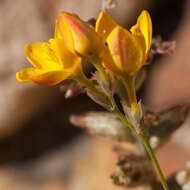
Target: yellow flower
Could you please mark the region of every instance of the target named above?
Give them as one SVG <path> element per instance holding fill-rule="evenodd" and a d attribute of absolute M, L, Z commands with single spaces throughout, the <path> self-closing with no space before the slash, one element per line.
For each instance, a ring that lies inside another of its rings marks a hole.
<path fill-rule="evenodd" d="M 101 35 L 103 35 L 104 43 L 108 46 L 109 52 L 112 58 L 112 62 L 110 65 L 110 58 L 108 62 L 105 58 L 104 64 L 107 69 L 116 75 L 124 75 L 122 74 L 134 75 L 143 65 L 147 59 L 150 48 L 152 37 L 152 24 L 150 16 L 148 12 L 144 10 L 140 15 L 137 20 L 137 24 L 133 26 L 130 30 L 130 32 L 117 24 L 108 14 L 104 12 L 100 13 L 99 17 L 96 23 L 96 31 Z"/>
<path fill-rule="evenodd" d="M 79 55 L 87 57 L 96 56 L 98 57 L 100 51 L 102 47 L 102 43 L 101 36 L 97 33 L 96 33 L 94 29 L 86 23 L 81 20 L 77 15 L 63 12 L 60 16 L 58 20 L 58 25 L 61 36 L 62 36 L 68 45 L 73 44 L 74 51 L 76 51 Z"/>
<path fill-rule="evenodd" d="M 70 78 L 71 78 L 76 75 L 79 70 L 81 70 L 81 58 L 72 52 L 67 48 L 63 39 L 59 38 L 59 36 L 58 35 L 55 39 L 51 39 L 50 38 L 49 43 L 39 43 L 28 45 L 26 45 L 25 50 L 26 57 L 28 60 L 34 67 L 24 69 L 19 72 L 17 72 L 16 76 L 18 81 L 21 82 L 34 82 L 43 85 L 53 85 L 57 84 L 65 79 Z M 56 30 L 56 35 L 59 33 Z"/>
<path fill-rule="evenodd" d="M 96 25 L 96 32 L 103 36 L 103 41 L 105 45 L 104 52 L 102 57 L 104 61 L 103 64 L 111 73 L 115 75 L 120 76 L 125 86 L 128 93 L 128 96 L 131 107 L 131 112 L 134 113 L 136 109 L 137 105 L 136 95 L 135 88 L 135 75 L 137 71 L 141 68 L 147 59 L 151 44 L 152 36 L 152 24 L 150 16 L 148 12 L 143 10 L 137 20 L 137 24 L 134 25 L 129 31 L 120 26 L 105 12 L 101 12 L 97 20 Z"/>

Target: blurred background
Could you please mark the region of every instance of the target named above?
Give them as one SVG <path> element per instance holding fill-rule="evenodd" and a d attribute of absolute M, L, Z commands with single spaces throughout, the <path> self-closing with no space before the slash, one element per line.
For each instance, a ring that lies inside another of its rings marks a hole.
<path fill-rule="evenodd" d="M 73 12 L 78 14 L 82 19 L 87 20 L 93 17 L 97 18 L 98 13 L 101 11 L 102 4 L 102 0 L 5 0 L 0 0 L 0 98 L 0 190 L 61 190 L 97 190 L 103 187 L 110 190 L 123 189 L 113 185 L 109 177 L 114 168 L 116 160 L 116 156 L 112 151 L 112 146 L 116 143 L 99 137 L 88 136 L 83 130 L 73 127 L 69 122 L 69 115 L 95 110 L 101 110 L 103 109 L 91 101 L 87 96 L 83 95 L 67 100 L 64 99 L 64 93 L 60 91 L 59 86 L 51 87 L 43 87 L 32 84 L 23 84 L 16 82 L 15 73 L 21 69 L 30 65 L 25 58 L 24 49 L 25 44 L 46 41 L 53 36 L 55 20 L 62 11 Z M 177 44 L 176 51 L 172 56 L 156 57 L 153 63 L 148 69 L 148 76 L 140 93 L 143 102 L 155 111 L 160 111 L 181 104 L 189 102 L 190 98 L 190 56 L 189 52 L 190 48 L 190 1 L 180 0 L 167 0 L 163 1 L 151 0 L 118 0 L 115 8 L 108 11 L 117 22 L 125 27 L 129 27 L 135 23 L 137 17 L 143 8 L 150 11 L 153 23 L 153 36 L 161 35 L 164 40 L 175 40 Z M 158 152 L 158 157 L 164 172 L 167 175 L 176 170 L 182 168 L 190 157 L 190 142 L 189 137 L 190 131 L 189 127 L 190 119 L 187 119 L 186 123 L 174 134 L 170 142 Z"/>

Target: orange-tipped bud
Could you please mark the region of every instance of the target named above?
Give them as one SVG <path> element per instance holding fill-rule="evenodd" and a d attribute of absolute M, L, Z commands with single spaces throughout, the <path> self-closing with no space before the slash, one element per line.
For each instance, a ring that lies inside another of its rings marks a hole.
<path fill-rule="evenodd" d="M 99 35 L 100 34 L 97 34 L 93 28 L 86 23 L 81 20 L 77 15 L 68 13 L 62 13 L 59 18 L 58 22 L 58 26 L 61 34 L 63 38 L 67 41 L 67 39 L 71 39 L 72 39 L 73 47 L 74 51 L 78 53 L 79 55 L 89 57 L 89 56 L 98 55 L 101 48 L 101 39 Z M 71 43 L 71 40 L 70 41 L 69 43 Z"/>
<path fill-rule="evenodd" d="M 137 20 L 137 22 L 129 31 L 118 25 L 107 13 L 101 12 L 97 20 L 96 25 L 96 30 L 99 34 L 103 36 L 104 42 L 106 42 L 108 46 L 109 51 L 112 58 L 113 62 L 114 63 L 110 64 L 105 61 L 104 66 L 115 75 L 127 74 L 130 75 L 134 75 L 143 65 L 147 59 L 151 44 L 152 34 L 152 25 L 151 18 L 149 14 L 146 10 L 143 10 Z"/>
<path fill-rule="evenodd" d="M 116 66 L 121 72 L 130 74 L 134 74 L 142 65 L 144 61 L 145 48 L 145 44 L 144 39 L 138 38 L 130 33 L 130 32 L 119 26 L 117 26 L 110 34 L 107 39 L 107 43 L 114 62 Z"/>

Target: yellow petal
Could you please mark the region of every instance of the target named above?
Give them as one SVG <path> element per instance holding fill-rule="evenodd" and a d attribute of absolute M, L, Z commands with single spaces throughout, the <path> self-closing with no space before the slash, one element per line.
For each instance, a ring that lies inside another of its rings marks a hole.
<path fill-rule="evenodd" d="M 56 20 L 55 29 L 55 35 L 54 33 L 55 39 L 63 39 L 63 38 L 59 29 L 58 22 L 58 20 Z"/>
<path fill-rule="evenodd" d="M 26 45 L 25 48 L 25 54 L 30 63 L 34 66 L 39 69 L 52 70 L 59 70 L 61 66 L 61 64 L 58 57 L 57 57 L 55 52 L 51 47 L 49 43 L 35 43 L 37 44 Z"/>
<path fill-rule="evenodd" d="M 144 61 L 145 50 L 142 48 L 142 44 L 144 41 L 131 34 L 130 32 L 119 26 L 117 26 L 110 34 L 107 39 L 107 43 L 115 64 L 122 72 L 126 72 L 129 74 L 133 74 L 138 71 L 138 70 L 142 65 Z"/>
<path fill-rule="evenodd" d="M 54 51 L 56 55 L 56 56 L 62 64 L 62 70 L 63 68 L 66 69 L 74 67 L 72 66 L 79 63 L 80 61 L 81 63 L 81 57 L 80 57 L 73 52 L 70 51 L 66 46 L 64 40 L 58 39 L 51 39 L 50 41 L 50 45 L 51 47 Z"/>
<path fill-rule="evenodd" d="M 61 36 L 65 43 L 67 47 L 70 51 L 74 52 L 74 42 L 73 38 L 72 33 L 67 23 L 66 23 L 64 18 L 62 14 L 61 14 L 57 22 L 56 33 L 57 37 L 60 33 L 61 35 Z"/>
<path fill-rule="evenodd" d="M 99 51 L 101 41 L 99 36 L 92 27 L 91 27 L 86 23 L 84 22 L 76 15 L 68 13 L 62 13 L 59 19 L 59 25 L 61 33 L 63 36 L 64 38 L 66 28 L 69 28 L 72 35 L 71 34 L 74 44 L 74 48 L 77 53 L 83 56 L 88 56 L 94 53 Z M 70 38 L 69 34 L 67 38 Z"/>
<path fill-rule="evenodd" d="M 16 76 L 18 81 L 21 82 L 34 82 L 41 85 L 46 85 L 46 86 L 58 84 L 59 83 L 70 76 L 71 75 L 71 71 L 70 70 L 64 71 L 61 70 L 53 71 L 46 72 L 42 70 L 40 70 L 33 68 L 28 68 L 24 69 L 19 72 L 17 72 Z"/>
<path fill-rule="evenodd" d="M 81 64 L 81 60 L 80 60 L 71 67 L 68 69 L 54 71 L 50 71 L 41 73 L 38 75 L 33 75 L 32 80 L 32 81 L 41 85 L 53 85 L 57 84 L 66 79 L 71 78 L 76 75 L 77 75 L 78 71 L 80 70 L 82 66 Z"/>
<path fill-rule="evenodd" d="M 105 12 L 101 12 L 99 15 L 99 16 L 96 22 L 96 32 L 100 33 L 98 34 L 105 36 L 103 37 L 104 39 L 105 40 L 109 34 L 117 25 L 117 23 L 112 19 L 110 15 Z"/>
<path fill-rule="evenodd" d="M 38 84 L 48 86 L 55 85 L 61 82 L 66 79 L 70 76 L 70 72 L 59 70 L 57 71 L 52 71 L 46 72 L 42 74 L 33 76 L 32 79 L 32 81 Z"/>
<path fill-rule="evenodd" d="M 113 59 L 107 46 L 106 46 L 102 52 L 101 51 L 100 57 L 102 60 L 102 65 L 106 68 L 107 68 L 108 71 L 114 75 L 120 75 L 121 73 L 120 69 L 118 69 L 118 68 L 115 64 Z"/>
<path fill-rule="evenodd" d="M 16 73 L 16 77 L 19 82 L 32 82 L 32 76 L 37 75 L 38 73 L 38 75 L 42 73 L 43 72 L 38 69 L 32 68 L 28 68 L 21 70 L 22 71 Z"/>
<path fill-rule="evenodd" d="M 151 44 L 152 38 L 152 23 L 151 18 L 148 12 L 149 11 L 143 10 L 137 20 L 137 24 L 135 25 L 131 28 L 131 32 L 136 35 L 142 34 L 145 40 L 146 44 L 146 54 L 148 54 Z"/>

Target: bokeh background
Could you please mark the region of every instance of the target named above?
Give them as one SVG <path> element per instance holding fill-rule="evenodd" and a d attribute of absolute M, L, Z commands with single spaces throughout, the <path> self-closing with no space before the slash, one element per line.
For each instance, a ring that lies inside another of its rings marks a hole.
<path fill-rule="evenodd" d="M 117 143 L 98 137 L 88 136 L 83 130 L 71 126 L 68 119 L 70 114 L 84 113 L 90 110 L 101 110 L 103 109 L 91 101 L 87 96 L 83 95 L 67 100 L 64 99 L 64 93 L 60 91 L 59 85 L 54 87 L 40 87 L 34 84 L 21 84 L 16 81 L 15 73 L 21 69 L 29 66 L 24 54 L 24 46 L 29 43 L 46 41 L 53 36 L 55 20 L 62 11 L 73 12 L 78 14 L 82 19 L 87 20 L 92 17 L 96 18 L 102 7 L 102 0 L 0 0 L 0 122 L 0 190 L 7 190 L 97 190 L 102 188 L 112 190 L 123 189 L 113 185 L 109 176 L 113 171 L 116 160 L 116 156 L 112 151 L 112 146 Z M 149 68 L 147 78 L 140 93 L 144 103 L 156 111 L 161 111 L 179 104 L 188 103 L 190 98 L 190 1 L 180 0 L 167 0 L 163 1 L 151 0 L 118 0 L 117 7 L 108 11 L 117 22 L 126 27 L 133 25 L 142 9 L 148 9 L 152 17 L 153 25 L 153 36 L 161 35 L 164 40 L 175 40 L 177 44 L 175 53 L 171 56 L 157 57 Z M 189 137 L 190 131 L 189 127 L 190 119 L 187 119 L 187 121 L 173 136 L 170 142 L 158 152 L 158 157 L 164 172 L 167 175 L 176 170 L 184 167 L 187 160 L 190 159 L 190 142 Z"/>

